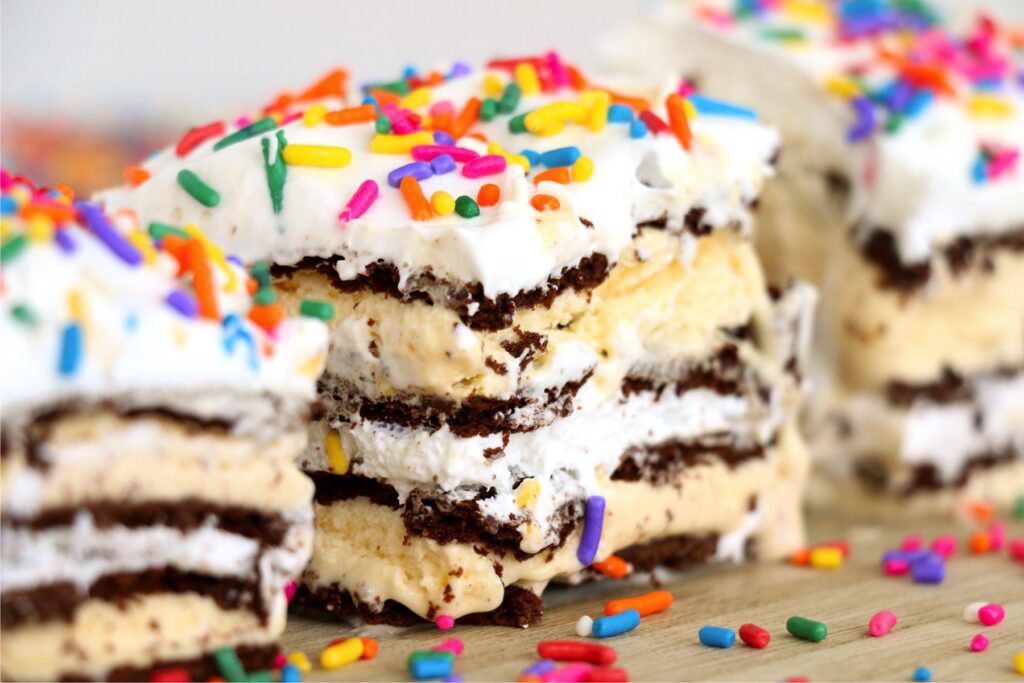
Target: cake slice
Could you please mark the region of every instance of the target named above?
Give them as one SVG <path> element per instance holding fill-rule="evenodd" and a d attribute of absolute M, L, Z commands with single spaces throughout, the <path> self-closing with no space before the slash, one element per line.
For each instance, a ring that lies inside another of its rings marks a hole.
<path fill-rule="evenodd" d="M 2 284 L 0 288 L 0 409 L 2 413 L 0 535 L 0 671 L 6 680 L 114 679 L 146 681 L 155 669 L 179 668 L 177 680 L 200 680 L 269 668 L 286 617 L 286 586 L 300 575 L 312 550 L 312 485 L 293 463 L 306 441 L 306 425 L 326 352 L 327 330 L 319 320 L 280 319 L 262 329 L 252 322 L 262 307 L 252 304 L 247 273 L 194 227 L 151 226 L 149 235 L 139 230 L 129 212 L 106 217 L 96 205 L 72 200 L 69 192 L 40 189 L 2 172 Z"/>
<path fill-rule="evenodd" d="M 691 77 L 711 94 L 743 102 L 780 127 L 785 148 L 778 179 L 765 195 L 757 243 L 772 282 L 795 275 L 816 283 L 822 293 L 813 377 L 819 390 L 808 429 L 813 451 L 822 455 L 844 491 L 882 511 L 886 499 L 905 511 L 946 509 L 973 498 L 1008 506 L 1024 492 L 1024 200 L 1024 175 L 1019 158 L 1024 139 L 1024 86 L 1020 80 L 1022 35 L 984 15 L 966 31 L 949 29 L 927 2 L 665 2 L 617 42 L 616 61 L 633 71 L 671 69 Z"/>
<path fill-rule="evenodd" d="M 527 625 L 540 618 L 542 589 L 552 580 L 577 580 L 598 571 L 613 553 L 642 569 L 748 557 L 777 558 L 801 546 L 805 453 L 793 419 L 800 392 L 797 376 L 813 292 L 802 286 L 770 294 L 751 242 L 751 213 L 778 150 L 776 132 L 745 115 L 696 115 L 675 95 L 613 93 L 552 54 L 418 73 L 363 87 L 364 102 L 341 110 L 301 102 L 263 112 L 289 124 L 227 147 L 213 139 L 184 156 L 168 149 L 144 163 L 148 181 L 101 195 L 111 208 L 132 207 L 144 221 L 191 220 L 202 215 L 211 232 L 249 260 L 265 260 L 292 311 L 311 298 L 334 305 L 328 368 L 318 387 L 323 408 L 300 464 L 316 483 L 315 553 L 295 600 L 308 609 L 397 625 L 449 617 L 468 623 Z M 192 171 L 220 194 L 219 205 L 204 207 L 178 185 L 181 172 Z M 287 171 L 280 186 L 263 161 L 277 158 Z"/>

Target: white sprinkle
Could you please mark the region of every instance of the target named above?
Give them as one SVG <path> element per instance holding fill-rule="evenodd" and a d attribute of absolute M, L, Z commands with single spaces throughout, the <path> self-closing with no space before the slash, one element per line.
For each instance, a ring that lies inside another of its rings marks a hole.
<path fill-rule="evenodd" d="M 590 617 L 585 615 L 580 617 L 576 624 L 575 629 L 577 636 L 582 637 L 590 637 L 592 634 L 593 619 Z"/>
<path fill-rule="evenodd" d="M 989 603 L 983 602 L 975 602 L 969 604 L 964 608 L 963 615 L 965 621 L 972 623 L 978 623 L 980 620 L 978 614 L 980 609 Z"/>

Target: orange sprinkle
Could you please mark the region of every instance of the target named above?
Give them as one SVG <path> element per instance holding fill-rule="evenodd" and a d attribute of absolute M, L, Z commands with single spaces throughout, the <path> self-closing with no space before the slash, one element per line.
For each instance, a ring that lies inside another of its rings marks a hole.
<path fill-rule="evenodd" d="M 431 128 L 434 130 L 443 131 L 447 132 L 454 119 L 454 115 L 451 111 L 445 110 L 438 110 L 431 118 Z"/>
<path fill-rule="evenodd" d="M 344 69 L 336 68 L 325 75 L 298 96 L 298 100 L 306 100 L 319 99 L 327 97 L 335 97 L 344 99 L 346 92 L 346 86 L 348 74 Z"/>
<path fill-rule="evenodd" d="M 575 66 L 569 65 L 565 65 L 565 68 L 568 75 L 571 87 L 576 90 L 582 90 L 588 86 L 587 81 L 580 71 Z"/>
<path fill-rule="evenodd" d="M 533 182 L 537 184 L 543 181 L 550 181 L 562 184 L 567 184 L 571 181 L 568 167 L 561 166 L 549 169 L 540 173 L 533 178 Z"/>
<path fill-rule="evenodd" d="M 475 97 L 471 97 L 465 104 L 452 123 L 449 132 L 450 135 L 457 140 L 465 135 L 473 124 L 477 121 L 481 102 L 479 98 Z"/>
<path fill-rule="evenodd" d="M 496 184 L 488 183 L 481 186 L 478 192 L 477 199 L 477 204 L 482 207 L 495 205 L 499 202 L 501 194 L 500 188 Z"/>
<path fill-rule="evenodd" d="M 609 90 L 606 88 L 600 88 L 607 92 L 611 97 L 612 103 L 625 105 L 631 107 L 637 113 L 650 109 L 650 105 L 648 101 L 642 98 L 625 95 Z"/>
<path fill-rule="evenodd" d="M 58 183 L 55 187 L 56 190 L 66 198 L 69 202 L 74 200 L 75 196 L 74 190 L 69 186 L 63 183 Z"/>
<path fill-rule="evenodd" d="M 809 548 L 804 548 L 793 553 L 790 558 L 791 564 L 799 566 L 809 566 L 811 551 Z"/>
<path fill-rule="evenodd" d="M 284 317 L 284 308 L 282 304 L 278 303 L 267 305 L 256 305 L 250 308 L 248 315 L 250 321 L 267 331 L 274 330 Z"/>
<path fill-rule="evenodd" d="M 978 531 L 971 535 L 968 543 L 969 551 L 973 554 L 979 555 L 987 553 L 991 547 L 991 539 L 988 533 L 984 531 Z"/>
<path fill-rule="evenodd" d="M 329 124 L 338 126 L 359 123 L 376 121 L 376 110 L 372 104 L 365 105 L 327 112 L 324 117 L 324 121 Z"/>
<path fill-rule="evenodd" d="M 187 269 L 186 249 L 187 243 L 186 239 L 173 234 L 168 234 L 163 237 L 160 242 L 162 250 L 170 255 L 177 261 L 179 269 L 179 274 Z"/>
<path fill-rule="evenodd" d="M 621 558 L 615 555 L 610 555 L 604 561 L 592 563 L 592 567 L 603 575 L 616 579 L 621 579 L 628 575 L 630 568 L 628 563 Z"/>
<path fill-rule="evenodd" d="M 150 173 L 144 168 L 137 166 L 126 166 L 123 171 L 123 179 L 130 185 L 134 187 L 140 185 L 150 178 Z"/>
<path fill-rule="evenodd" d="M 968 516 L 977 521 L 982 522 L 988 522 L 992 520 L 995 514 L 994 506 L 989 502 L 982 500 L 970 500 L 965 505 L 965 510 Z"/>
<path fill-rule="evenodd" d="M 384 107 L 390 104 L 392 105 L 399 106 L 402 98 L 396 93 L 387 90 L 379 89 L 371 89 L 369 94 L 375 99 L 380 107 Z"/>
<path fill-rule="evenodd" d="M 252 277 L 248 277 L 246 280 L 246 287 L 247 293 L 251 296 L 255 295 L 258 290 L 259 285 L 256 279 Z"/>
<path fill-rule="evenodd" d="M 560 207 L 560 203 L 558 199 L 550 195 L 542 194 L 537 194 L 532 197 L 530 201 L 531 205 L 538 211 L 553 210 L 558 210 Z"/>
<path fill-rule="evenodd" d="M 215 320 L 220 319 L 217 303 L 214 292 L 214 282 L 211 270 L 202 243 L 197 239 L 188 239 L 185 248 L 184 257 L 188 269 L 192 274 L 193 285 L 199 306 L 199 314 L 203 317 Z"/>
<path fill-rule="evenodd" d="M 672 605 L 673 597 L 671 592 L 660 590 L 632 598 L 613 600 L 605 604 L 604 614 L 608 615 L 614 615 L 630 609 L 635 609 L 644 617 L 667 609 Z"/>
<path fill-rule="evenodd" d="M 69 221 L 75 218 L 77 212 L 73 206 L 62 202 L 48 200 L 44 202 L 31 202 L 25 205 L 21 210 L 21 215 L 26 218 L 38 215 L 42 215 L 50 218 L 53 222 L 58 223 Z"/>
<path fill-rule="evenodd" d="M 675 93 L 671 93 L 666 99 L 666 105 L 670 126 L 681 145 L 685 150 L 689 151 L 692 146 L 692 135 L 687 118 L 684 98 Z"/>
<path fill-rule="evenodd" d="M 378 641 L 372 638 L 364 637 L 361 638 L 364 647 L 362 659 L 372 659 L 376 657 L 379 646 Z"/>
<path fill-rule="evenodd" d="M 525 674 L 517 677 L 516 682 L 519 683 L 539 683 L 542 681 L 541 677 L 534 675 Z"/>
<path fill-rule="evenodd" d="M 429 202 L 425 196 L 419 182 L 413 176 L 405 176 L 400 183 L 400 191 L 411 213 L 413 220 L 420 221 L 429 220 L 432 216 L 432 211 Z"/>

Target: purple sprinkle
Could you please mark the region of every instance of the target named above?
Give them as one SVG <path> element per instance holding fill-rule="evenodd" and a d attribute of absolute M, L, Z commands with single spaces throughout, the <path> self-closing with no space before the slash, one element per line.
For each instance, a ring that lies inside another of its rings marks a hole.
<path fill-rule="evenodd" d="M 121 235 L 98 206 L 82 201 L 76 201 L 74 204 L 83 223 L 116 255 L 130 265 L 135 266 L 142 262 L 142 254 L 125 239 Z"/>
<path fill-rule="evenodd" d="M 198 313 L 198 305 L 194 298 L 180 290 L 175 290 L 166 296 L 165 301 L 169 306 L 188 318 L 194 318 Z"/>
<path fill-rule="evenodd" d="M 464 62 L 455 62 L 452 66 L 451 70 L 449 74 L 449 78 L 455 78 L 468 75 L 471 71 L 471 67 Z"/>
<path fill-rule="evenodd" d="M 457 674 L 452 674 L 442 679 L 445 683 L 464 683 L 464 678 Z"/>
<path fill-rule="evenodd" d="M 433 159 L 430 163 L 431 169 L 435 175 L 443 175 L 454 171 L 456 167 L 456 162 L 450 154 L 441 154 Z"/>
<path fill-rule="evenodd" d="M 556 665 L 554 661 L 549 659 L 542 659 L 529 666 L 522 670 L 521 675 L 527 675 L 540 676 L 555 669 Z"/>
<path fill-rule="evenodd" d="M 909 106 L 914 94 L 913 89 L 910 84 L 903 80 L 899 80 L 894 83 L 889 99 L 890 108 L 895 112 L 900 113 L 904 112 L 907 106 Z"/>
<path fill-rule="evenodd" d="M 870 100 L 866 97 L 861 96 L 854 99 L 852 103 L 857 116 L 857 122 L 847 131 L 847 139 L 851 142 L 857 142 L 869 136 L 874 130 L 876 126 L 876 118 L 874 108 Z"/>
<path fill-rule="evenodd" d="M 63 229 L 57 229 L 54 233 L 55 240 L 62 251 L 69 254 L 74 252 L 76 248 L 75 242 L 67 230 Z"/>
<path fill-rule="evenodd" d="M 580 563 L 585 566 L 591 566 L 596 556 L 603 528 L 603 520 L 606 502 L 603 496 L 590 496 L 587 500 L 584 525 L 577 551 L 577 556 Z"/>
<path fill-rule="evenodd" d="M 453 146 L 456 144 L 456 140 L 446 132 L 438 130 L 433 132 L 433 139 L 436 144 Z"/>
<path fill-rule="evenodd" d="M 1017 73 L 1017 82 L 1019 87 L 1023 89 L 1024 89 L 1024 71 L 1021 71 Z"/>
<path fill-rule="evenodd" d="M 227 261 L 240 267 L 244 267 L 244 263 L 238 256 L 234 255 L 228 255 L 226 258 Z"/>
<path fill-rule="evenodd" d="M 390 186 L 394 188 L 399 188 L 402 179 L 407 176 L 411 176 L 420 181 L 430 178 L 433 174 L 431 165 L 423 161 L 416 161 L 397 168 L 389 172 L 387 179 Z"/>
<path fill-rule="evenodd" d="M 915 583 L 926 583 L 933 584 L 942 582 L 945 576 L 945 564 L 942 562 L 923 561 L 912 564 L 911 569 L 913 579 Z"/>

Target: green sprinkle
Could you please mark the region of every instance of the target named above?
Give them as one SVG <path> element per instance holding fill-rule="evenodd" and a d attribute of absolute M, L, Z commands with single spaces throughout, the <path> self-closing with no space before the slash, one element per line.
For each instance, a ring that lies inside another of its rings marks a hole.
<path fill-rule="evenodd" d="M 1017 519 L 1024 519 L 1024 495 L 1018 497 L 1016 501 L 1013 515 Z"/>
<path fill-rule="evenodd" d="M 804 41 L 806 37 L 804 32 L 800 29 L 796 28 L 777 27 L 775 28 L 768 28 L 761 30 L 760 35 L 763 39 L 784 42 Z"/>
<path fill-rule="evenodd" d="M 384 115 L 378 115 L 376 119 L 375 128 L 377 133 L 382 134 L 388 134 L 391 130 L 391 123 L 389 118 Z"/>
<path fill-rule="evenodd" d="M 406 663 L 411 667 L 415 662 L 424 660 L 445 659 L 452 661 L 456 658 L 454 653 L 446 650 L 442 651 L 422 650 L 411 652 Z"/>
<path fill-rule="evenodd" d="M 479 112 L 479 119 L 485 122 L 493 120 L 497 113 L 498 109 L 498 101 L 492 98 L 486 98 L 481 104 Z"/>
<path fill-rule="evenodd" d="M 271 117 L 265 117 L 233 133 L 226 136 L 217 142 L 213 147 L 213 151 L 218 151 L 232 145 L 237 143 L 273 130 L 278 126 L 277 122 Z"/>
<path fill-rule="evenodd" d="M 523 133 L 527 132 L 525 124 L 525 117 L 530 112 L 525 112 L 525 113 L 515 116 L 509 119 L 508 127 L 511 133 Z"/>
<path fill-rule="evenodd" d="M 287 168 L 283 156 L 283 150 L 288 144 L 283 130 L 278 130 L 276 138 L 277 142 L 275 152 L 271 161 L 271 140 L 266 137 L 261 140 L 261 144 L 268 187 L 274 213 L 279 215 L 282 207 L 283 191 L 287 173 Z"/>
<path fill-rule="evenodd" d="M 12 307 L 11 312 L 12 317 L 17 321 L 27 326 L 34 326 L 37 321 L 37 319 L 33 312 L 25 304 L 17 304 Z"/>
<path fill-rule="evenodd" d="M 497 105 L 498 112 L 504 114 L 510 114 L 515 110 L 519 103 L 522 93 L 521 89 L 517 83 L 511 82 L 506 87 Z"/>
<path fill-rule="evenodd" d="M 462 195 L 457 198 L 455 202 L 455 210 L 462 218 L 472 218 L 480 215 L 480 211 L 479 206 L 475 200 L 468 196 Z"/>
<path fill-rule="evenodd" d="M 272 683 L 274 679 L 271 671 L 267 669 L 261 669 L 248 674 L 246 680 L 252 683 Z"/>
<path fill-rule="evenodd" d="M 180 186 L 194 199 L 201 204 L 209 208 L 215 207 L 220 202 L 220 195 L 212 188 L 203 181 L 193 172 L 187 169 L 182 169 L 177 175 L 177 180 Z"/>
<path fill-rule="evenodd" d="M 160 240 L 168 235 L 172 235 L 180 237 L 187 240 L 189 237 L 188 233 L 182 229 L 168 224 L 156 222 L 151 222 L 148 227 L 149 235 L 155 240 Z"/>
<path fill-rule="evenodd" d="M 266 287 L 259 289 L 253 298 L 254 303 L 258 305 L 269 305 L 275 303 L 277 299 L 276 291 L 270 287 Z"/>
<path fill-rule="evenodd" d="M 305 316 L 317 318 L 325 321 L 329 321 L 333 318 L 334 312 L 334 307 L 330 304 L 325 302 L 309 299 L 304 299 L 300 305 L 300 313 Z"/>
<path fill-rule="evenodd" d="M 378 89 L 397 93 L 404 96 L 410 93 L 410 87 L 408 83 L 404 78 L 396 81 L 374 84 L 368 87 L 369 90 Z"/>
<path fill-rule="evenodd" d="M 904 122 L 904 117 L 899 114 L 891 114 L 887 119 L 885 125 L 885 130 L 889 135 L 898 132 Z"/>
<path fill-rule="evenodd" d="M 795 616 L 789 618 L 786 623 L 786 627 L 788 632 L 797 638 L 814 642 L 819 642 L 825 639 L 827 634 L 827 626 L 823 623 L 800 617 Z"/>
<path fill-rule="evenodd" d="M 257 281 L 259 289 L 267 288 L 270 287 L 270 271 L 268 263 L 265 261 L 259 261 L 254 263 L 250 271 L 252 275 Z"/>
<path fill-rule="evenodd" d="M 24 249 L 28 244 L 27 236 L 23 233 L 14 236 L 5 241 L 0 246 L 0 262 L 5 263 L 17 257 Z"/>
<path fill-rule="evenodd" d="M 234 683 L 244 683 L 246 680 L 246 672 L 234 649 L 230 647 L 223 647 L 214 651 L 213 656 L 220 672 L 227 681 Z"/>

